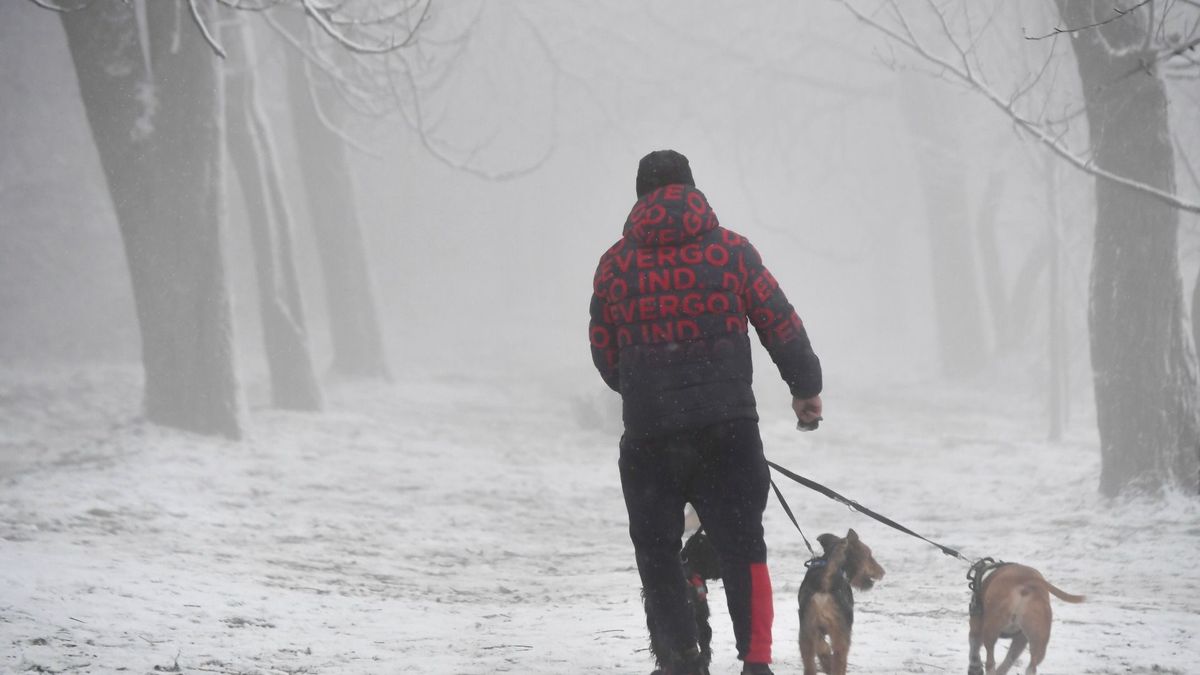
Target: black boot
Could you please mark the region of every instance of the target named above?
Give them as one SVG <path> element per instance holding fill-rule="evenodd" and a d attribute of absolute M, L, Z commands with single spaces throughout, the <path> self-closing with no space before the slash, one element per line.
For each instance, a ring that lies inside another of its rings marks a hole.
<path fill-rule="evenodd" d="M 759 664 L 745 663 L 741 675 L 774 675 L 768 664 Z"/>

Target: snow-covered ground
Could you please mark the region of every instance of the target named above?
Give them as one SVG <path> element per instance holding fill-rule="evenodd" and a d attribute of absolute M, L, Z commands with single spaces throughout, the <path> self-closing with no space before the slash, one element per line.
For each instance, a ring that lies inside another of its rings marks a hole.
<path fill-rule="evenodd" d="M 440 379 L 335 389 L 322 416 L 253 409 L 248 440 L 229 443 L 152 427 L 138 421 L 139 375 L 133 368 L 92 368 L 78 372 L 0 371 L 0 672 L 435 673 L 648 673 L 650 668 L 616 468 L 615 434 L 596 395 L 565 396 L 549 386 L 498 380 Z M 782 406 L 762 406 L 768 456 L 969 555 L 1031 563 L 1062 589 L 1089 596 L 1082 606 L 1055 602 L 1054 632 L 1042 673 L 1200 673 L 1200 503 L 1185 498 L 1109 503 L 1097 497 L 1098 451 L 1090 423 L 1077 419 L 1066 442 L 1048 444 L 1029 401 L 915 387 L 875 394 L 827 391 L 827 422 L 818 433 L 798 434 Z M 858 594 L 851 671 L 876 674 L 966 672 L 967 592 L 964 564 L 782 479 L 782 487 L 809 535 L 855 527 L 888 573 L 874 591 Z M 776 602 L 776 673 L 799 673 L 795 598 L 807 551 L 776 503 L 766 515 Z M 713 583 L 715 674 L 738 672 L 719 585 Z"/>

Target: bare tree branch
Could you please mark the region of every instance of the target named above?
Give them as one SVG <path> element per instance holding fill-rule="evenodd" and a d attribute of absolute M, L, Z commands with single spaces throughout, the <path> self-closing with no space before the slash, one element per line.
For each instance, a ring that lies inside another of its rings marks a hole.
<path fill-rule="evenodd" d="M 381 54 L 398 50 L 409 45 L 415 38 L 419 29 L 428 17 L 432 0 L 426 0 L 422 12 L 415 25 L 409 27 L 408 35 L 404 40 L 398 41 L 394 35 L 389 37 L 386 42 L 378 45 L 371 45 L 363 44 L 340 31 L 333 15 L 337 7 L 320 7 L 315 0 L 300 0 L 307 15 L 311 17 L 321 28 L 324 32 L 350 51 L 369 54 Z M 399 12 L 394 17 L 404 16 L 407 12 Z M 343 22 L 343 25 L 354 25 L 353 22 Z"/>
<path fill-rule="evenodd" d="M 1191 162 L 1177 135 L 1173 135 L 1172 139 L 1176 152 L 1182 163 L 1195 188 L 1200 192 L 1200 177 Z"/>
<path fill-rule="evenodd" d="M 334 16 L 330 16 L 330 22 L 336 25 L 357 26 L 362 26 L 377 25 L 391 23 L 411 13 L 418 5 L 405 5 L 392 13 L 373 18 L 352 18 L 348 19 Z M 417 23 L 423 22 L 425 17 L 428 13 L 432 0 L 428 0 L 424 5 L 421 17 Z"/>
<path fill-rule="evenodd" d="M 327 130 L 339 138 L 348 146 L 359 152 L 374 158 L 380 158 L 382 155 L 356 140 L 347 133 L 338 125 L 332 122 L 325 111 L 315 87 L 315 79 L 310 71 L 311 62 L 306 61 L 305 65 L 308 85 L 307 90 L 312 105 L 318 119 Z"/>
<path fill-rule="evenodd" d="M 62 13 L 72 12 L 81 10 L 91 5 L 94 0 L 85 0 L 77 6 L 71 7 L 64 7 L 53 3 L 48 0 L 29 0 L 34 4 L 44 9 Z"/>
<path fill-rule="evenodd" d="M 528 164 L 511 169 L 498 171 L 479 168 L 472 163 L 499 133 L 499 129 L 495 130 L 482 142 L 465 151 L 465 156 L 455 157 L 455 149 L 436 138 L 437 123 L 429 121 L 422 98 L 422 91 L 410 68 L 404 68 L 401 73 L 392 68 L 387 74 L 396 99 L 405 98 L 401 91 L 402 87 L 409 92 L 408 99 L 412 109 L 412 116 L 406 120 L 415 132 L 420 143 L 435 159 L 452 168 L 464 171 L 490 181 L 503 181 L 529 174 L 543 167 L 549 160 L 556 148 L 557 142 L 553 135 L 545 150 L 533 161 Z M 517 15 L 529 27 L 535 42 L 545 55 L 548 62 L 552 60 L 552 50 L 544 36 L 524 13 L 518 10 Z M 555 68 L 551 98 L 557 107 L 559 80 L 559 72 Z M 403 78 L 404 82 L 398 82 L 396 78 Z"/>
<path fill-rule="evenodd" d="M 223 59 L 227 58 L 224 50 L 217 42 L 200 15 L 196 4 L 196 0 L 188 0 L 189 9 L 193 20 L 202 35 L 213 51 Z"/>
<path fill-rule="evenodd" d="M 916 38 L 909 39 L 897 31 L 862 13 L 847 0 L 836 0 L 859 21 L 875 29 L 927 61 L 939 66 L 942 70 L 981 95 L 1009 117 L 1017 127 L 1081 171 L 1135 190 L 1181 210 L 1193 213 L 1200 213 L 1200 203 L 1187 201 L 1174 194 L 1132 179 L 1110 172 L 1095 165 L 1091 159 L 1081 158 L 1062 142 L 1061 136 L 1054 137 L 1041 125 L 1020 115 L 1012 104 L 970 73 L 929 51 L 927 47 Z M 905 32 L 912 34 L 905 22 Z"/>
<path fill-rule="evenodd" d="M 284 39 L 285 43 L 297 51 L 308 64 L 315 66 L 334 81 L 339 83 L 339 87 L 347 90 L 350 95 L 366 100 L 371 99 L 375 94 L 365 89 L 360 90 L 357 82 L 347 77 L 338 67 L 322 57 L 314 50 L 304 44 L 301 39 L 284 28 L 270 12 L 265 12 L 260 15 L 270 28 L 277 34 Z"/>
<path fill-rule="evenodd" d="M 1053 47 L 1038 72 L 1030 80 L 1027 84 L 1016 91 L 1009 99 L 1009 105 L 1014 104 L 1026 95 L 1030 91 L 1041 81 L 1048 69 L 1050 64 L 1054 59 Z"/>
<path fill-rule="evenodd" d="M 245 3 L 240 0 L 218 0 L 219 3 L 229 8 L 240 11 L 262 12 L 276 7 L 288 1 L 289 0 L 260 0 L 260 4 L 254 5 Z"/>
<path fill-rule="evenodd" d="M 1150 4 L 1153 0 L 1141 0 L 1143 1 L 1127 9 L 1122 10 L 1120 7 L 1113 7 L 1114 16 L 1099 22 L 1071 28 L 1064 28 L 1056 27 L 1049 33 L 1039 36 L 1030 36 L 1026 34 L 1024 36 L 1026 40 L 1040 40 L 1064 34 L 1079 32 L 1108 24 L 1120 19 L 1143 6 Z"/>
<path fill-rule="evenodd" d="M 973 53 L 980 38 L 990 29 L 999 13 L 1000 7 L 1006 3 L 998 2 L 993 5 L 993 10 L 984 24 L 968 46 L 967 53 Z"/>

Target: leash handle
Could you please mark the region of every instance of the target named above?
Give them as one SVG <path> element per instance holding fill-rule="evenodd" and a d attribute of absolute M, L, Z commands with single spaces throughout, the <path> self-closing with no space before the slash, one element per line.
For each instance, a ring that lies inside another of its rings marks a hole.
<path fill-rule="evenodd" d="M 804 486 L 843 504 L 892 528 L 924 541 L 940 549 L 945 555 L 957 558 L 969 564 L 973 562 L 956 550 L 933 541 L 898 523 L 838 493 L 827 487 L 788 470 L 773 462 L 767 460 L 768 466 L 794 481 Z M 790 510 L 785 509 L 791 515 Z"/>

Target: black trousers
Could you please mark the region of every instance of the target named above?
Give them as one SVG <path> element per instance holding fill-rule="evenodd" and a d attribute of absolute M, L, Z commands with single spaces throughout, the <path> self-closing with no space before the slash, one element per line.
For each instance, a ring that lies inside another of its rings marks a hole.
<path fill-rule="evenodd" d="M 750 663 L 770 663 L 772 599 L 761 520 L 769 492 L 769 476 L 756 419 L 738 419 L 675 435 L 653 438 L 622 438 L 619 467 L 638 569 L 651 615 L 657 618 L 656 635 L 679 652 L 695 644 L 697 637 L 679 557 L 684 526 L 684 505 L 691 502 L 720 558 L 725 589 L 739 657 Z"/>

